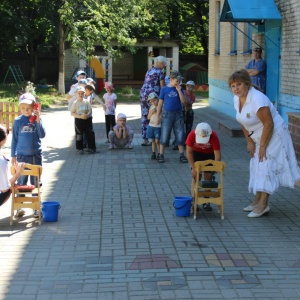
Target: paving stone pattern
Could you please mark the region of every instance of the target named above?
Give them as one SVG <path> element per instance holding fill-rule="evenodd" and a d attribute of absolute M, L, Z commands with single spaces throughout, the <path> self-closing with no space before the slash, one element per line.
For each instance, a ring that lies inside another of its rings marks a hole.
<path fill-rule="evenodd" d="M 249 204 L 253 196 L 247 191 L 249 159 L 244 137 L 233 138 L 218 130 L 218 120 L 227 118 L 199 101 L 195 106 L 195 125 L 202 121 L 208 122 L 219 135 L 222 147 L 222 156 L 227 165 L 224 184 L 225 202 L 225 219 L 222 221 L 214 206 L 212 213 L 201 210 L 196 221 L 191 217 L 176 217 L 173 202 L 175 196 L 189 196 L 190 182 L 190 167 L 179 162 L 179 154 L 170 147 L 166 149 L 164 165 L 150 159 L 151 147 L 141 147 L 140 120 L 140 108 L 138 104 L 119 104 L 116 111 L 128 114 L 128 123 L 135 131 L 134 146 L 132 150 L 109 150 L 105 140 L 104 117 L 102 109 L 96 106 L 93 112 L 98 154 L 93 155 L 76 155 L 73 119 L 64 107 L 42 112 L 43 118 L 47 131 L 47 136 L 44 141 L 43 201 L 60 201 L 59 222 L 37 224 L 30 212 L 12 226 L 9 225 L 10 201 L 0 208 L 0 299 L 69 300 L 78 299 L 130 300 L 183 299 L 300 299 L 300 189 L 282 188 L 271 197 L 269 215 L 256 219 L 249 219 L 241 209 Z M 10 154 L 9 140 L 3 152 Z"/>

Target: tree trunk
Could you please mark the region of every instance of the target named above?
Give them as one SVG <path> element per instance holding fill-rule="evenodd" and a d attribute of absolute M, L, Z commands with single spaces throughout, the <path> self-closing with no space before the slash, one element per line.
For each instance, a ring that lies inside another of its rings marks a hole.
<path fill-rule="evenodd" d="M 58 86 L 58 94 L 60 95 L 65 94 L 65 88 L 64 71 L 64 67 L 65 51 L 65 47 L 64 34 L 63 25 L 60 19 L 59 21 L 59 63 L 59 67 Z"/>

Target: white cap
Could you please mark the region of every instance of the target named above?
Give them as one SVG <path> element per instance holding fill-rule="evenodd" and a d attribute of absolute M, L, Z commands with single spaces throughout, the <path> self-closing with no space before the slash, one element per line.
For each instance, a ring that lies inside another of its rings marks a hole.
<path fill-rule="evenodd" d="M 212 132 L 212 130 L 209 124 L 203 122 L 198 124 L 195 130 L 196 139 L 196 143 L 201 144 L 207 144 L 210 138 L 210 136 Z"/>
<path fill-rule="evenodd" d="M 127 119 L 126 115 L 122 113 L 119 113 L 117 116 L 117 120 L 122 119 L 120 118 L 124 119 Z"/>
<path fill-rule="evenodd" d="M 30 93 L 25 93 L 21 95 L 19 99 L 19 105 L 22 104 L 31 104 L 35 102 L 36 101 L 34 95 L 33 95 Z"/>
<path fill-rule="evenodd" d="M 79 86 L 76 88 L 76 92 L 80 91 L 85 92 L 85 88 L 83 86 Z"/>
<path fill-rule="evenodd" d="M 190 85 L 195 86 L 195 85 L 194 81 L 190 80 L 191 81 L 186 82 L 186 85 Z"/>
<path fill-rule="evenodd" d="M 149 101 L 154 99 L 159 97 L 158 96 L 155 92 L 153 92 L 148 95 L 148 99 Z"/>
<path fill-rule="evenodd" d="M 90 78 L 86 78 L 87 83 L 96 83 L 93 78 L 92 78 L 88 77 Z"/>

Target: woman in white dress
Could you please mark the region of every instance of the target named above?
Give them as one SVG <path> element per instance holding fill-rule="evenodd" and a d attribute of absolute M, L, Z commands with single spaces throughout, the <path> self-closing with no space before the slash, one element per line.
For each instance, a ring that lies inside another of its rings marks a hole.
<path fill-rule="evenodd" d="M 11 187 L 16 181 L 20 176 L 25 167 L 25 163 L 21 163 L 17 165 L 16 169 L 16 173 L 10 178 L 9 179 L 8 164 L 9 159 L 8 159 L 3 155 L 0 152 L 0 206 L 4 204 L 9 198 L 11 193 Z M 7 136 L 8 132 L 6 128 L 2 125 L 0 123 L 0 151 L 2 147 L 3 147 L 7 140 Z"/>
<path fill-rule="evenodd" d="M 247 71 L 243 69 L 234 73 L 229 77 L 228 82 L 230 88 L 234 94 L 234 107 L 236 110 L 236 119 L 241 124 L 247 143 L 247 148 L 251 158 L 250 163 L 250 169 L 249 192 L 253 192 L 255 197 L 252 203 L 242 210 L 249 212 L 248 217 L 259 217 L 270 211 L 268 203 L 269 196 L 276 192 L 280 186 L 284 186 L 292 188 L 296 185 L 300 187 L 300 173 L 293 146 L 291 137 L 286 124 L 273 105 L 270 101 L 268 97 L 251 85 L 251 79 Z"/>

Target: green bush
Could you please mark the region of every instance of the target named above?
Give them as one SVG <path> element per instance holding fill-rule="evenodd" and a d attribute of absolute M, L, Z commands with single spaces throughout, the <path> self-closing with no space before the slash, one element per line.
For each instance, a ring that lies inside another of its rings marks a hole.
<path fill-rule="evenodd" d="M 121 89 L 121 91 L 122 94 L 131 94 L 129 95 L 133 94 L 133 88 L 129 86 L 127 86 Z"/>

